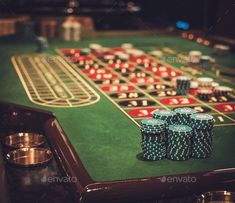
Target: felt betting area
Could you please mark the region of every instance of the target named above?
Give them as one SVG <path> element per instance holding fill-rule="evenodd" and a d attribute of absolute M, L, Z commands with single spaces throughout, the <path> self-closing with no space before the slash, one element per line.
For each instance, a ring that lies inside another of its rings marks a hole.
<path fill-rule="evenodd" d="M 222 126 L 214 128 L 213 154 L 210 158 L 197 160 L 193 159 L 186 161 L 178 161 L 164 160 L 151 162 L 142 160 L 140 154 L 141 150 L 140 143 L 141 138 L 138 126 L 124 114 L 99 91 L 96 88 L 93 84 L 88 82 L 100 97 L 99 101 L 90 105 L 77 108 L 61 108 L 36 105 L 30 101 L 13 66 L 10 59 L 14 55 L 31 54 L 35 52 L 36 48 L 33 40 L 26 43 L 25 39 L 9 37 L 1 39 L 0 71 L 1 69 L 0 82 L 1 89 L 0 94 L 1 100 L 48 110 L 54 113 L 68 137 L 81 159 L 86 169 L 92 178 L 96 181 L 105 181 L 157 176 L 178 174 L 212 170 L 234 167 L 235 163 L 234 155 L 235 151 L 234 142 L 235 144 L 235 126 Z M 50 54 L 59 55 L 53 50 L 56 48 L 88 47 L 89 43 L 99 43 L 105 46 L 116 47 L 125 42 L 133 43 L 135 47 L 148 51 L 152 47 L 169 47 L 177 51 L 186 53 L 190 50 L 194 49 L 202 51 L 204 54 L 211 55 L 214 49 L 200 45 L 175 36 L 163 36 L 139 37 L 99 38 L 100 39 L 84 40 L 76 43 L 59 40 L 49 40 L 50 48 L 47 52 Z M 225 56 L 220 56 L 216 58 L 219 64 L 229 67 L 235 67 L 234 59 L 235 55 L 231 53 Z M 178 62 L 173 61 L 171 65 L 180 66 Z M 232 111 L 229 115 L 235 119 L 235 115 Z M 221 84 L 228 84 L 224 80 Z M 229 85 L 234 88 L 230 83 Z"/>

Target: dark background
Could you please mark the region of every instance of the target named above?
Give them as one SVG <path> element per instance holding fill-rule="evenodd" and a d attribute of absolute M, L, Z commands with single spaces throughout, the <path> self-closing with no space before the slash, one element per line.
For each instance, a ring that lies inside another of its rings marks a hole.
<path fill-rule="evenodd" d="M 131 0 L 78 0 L 78 4 L 74 9 L 74 14 L 79 15 L 88 15 L 93 17 L 96 29 L 146 29 L 167 28 L 175 26 L 175 22 L 178 20 L 182 20 L 190 23 L 190 28 L 194 30 L 196 29 L 202 30 L 206 33 L 220 35 L 235 38 L 235 0 Z M 69 1 L 63 0 L 0 0 L 0 11 L 2 15 L 28 14 L 37 15 L 66 15 L 66 8 L 68 8 Z"/>

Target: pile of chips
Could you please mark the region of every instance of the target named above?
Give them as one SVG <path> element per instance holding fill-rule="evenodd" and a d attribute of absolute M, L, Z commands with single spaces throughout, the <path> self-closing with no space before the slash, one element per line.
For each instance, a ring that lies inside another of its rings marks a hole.
<path fill-rule="evenodd" d="M 176 78 L 176 91 L 178 95 L 187 95 L 189 92 L 190 87 L 190 83 L 191 79 L 189 77 L 183 76 L 179 76 L 177 77 Z"/>
<path fill-rule="evenodd" d="M 225 86 L 221 86 L 217 83 L 213 82 L 213 79 L 211 78 L 205 78 L 203 77 L 198 79 L 199 88 L 197 90 L 197 97 L 202 100 L 204 101 L 215 102 L 219 101 L 220 102 L 225 102 L 229 100 L 230 99 L 230 95 L 233 91 L 233 89 L 229 87 Z"/>
<path fill-rule="evenodd" d="M 214 92 L 215 96 L 228 96 L 228 94 L 233 92 L 233 89 L 229 87 L 225 86 L 218 86 L 214 88 Z"/>
<path fill-rule="evenodd" d="M 191 108 L 186 107 L 184 108 L 177 108 L 174 110 L 177 115 L 177 123 L 182 125 L 186 125 L 190 126 L 191 122 L 190 120 L 190 116 L 193 114 L 196 114 L 196 111 L 195 110 Z"/>
<path fill-rule="evenodd" d="M 145 119 L 141 121 L 141 125 L 140 129 L 142 136 L 141 146 L 143 151 L 143 157 L 148 160 L 157 160 L 164 159 L 166 156 L 166 126 L 164 121 L 156 119 Z"/>
<path fill-rule="evenodd" d="M 191 155 L 191 142 L 192 132 L 192 128 L 186 125 L 170 125 L 168 131 L 168 139 L 167 154 L 167 158 L 169 159 L 181 161 L 190 159 Z"/>
<path fill-rule="evenodd" d="M 212 131 L 214 124 L 215 120 L 214 122 L 213 116 L 206 114 L 195 114 L 191 115 L 191 126 L 193 130 L 192 147 L 192 157 L 195 158 L 206 158 L 210 156 L 212 152 L 212 143 L 213 131 Z"/>
<path fill-rule="evenodd" d="M 186 107 L 184 108 L 178 108 L 173 111 L 169 110 L 157 110 L 153 112 L 153 118 L 149 119 L 145 119 L 141 121 L 141 125 L 140 129 L 142 137 L 141 145 L 143 152 L 143 157 L 147 160 L 160 160 L 166 158 L 173 160 L 182 161 L 190 159 L 191 157 L 196 158 L 206 158 L 210 156 L 212 152 L 212 140 L 213 134 L 212 130 L 214 125 L 214 121 L 213 116 L 206 114 L 197 114 L 195 110 L 191 108 Z"/>

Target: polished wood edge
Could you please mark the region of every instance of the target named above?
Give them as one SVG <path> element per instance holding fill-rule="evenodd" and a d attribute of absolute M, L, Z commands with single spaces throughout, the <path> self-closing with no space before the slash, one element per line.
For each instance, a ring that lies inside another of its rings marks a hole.
<path fill-rule="evenodd" d="M 83 201 L 91 203 L 100 202 L 119 202 L 158 199 L 174 198 L 186 196 L 194 196 L 198 195 L 206 191 L 221 190 L 235 191 L 235 168 L 231 168 L 229 169 L 223 169 L 219 170 L 209 171 L 198 173 L 182 174 L 166 176 L 152 177 L 145 178 L 114 181 L 94 183 L 86 186 L 82 195 Z M 185 181 L 190 180 L 192 181 Z"/>
<path fill-rule="evenodd" d="M 30 107 L 19 104 L 9 102 L 1 101 L 0 99 L 0 108 L 2 109 L 6 108 L 4 109 L 8 109 L 17 110 L 17 109 L 23 111 L 21 110 L 26 111 L 30 111 L 34 113 L 39 113 L 44 115 L 45 116 L 52 116 L 54 117 L 53 113 L 49 111 L 40 109 L 38 108 Z"/>
<path fill-rule="evenodd" d="M 85 186 L 90 184 L 94 182 L 89 175 L 82 163 L 77 153 L 68 139 L 65 133 L 56 119 L 52 118 L 48 120 L 47 120 L 44 126 L 46 135 L 48 141 L 57 163 L 60 168 L 60 170 L 65 176 L 74 178 L 78 181 L 71 182 L 70 185 L 77 192 L 78 192 L 80 196 L 83 192 Z"/>

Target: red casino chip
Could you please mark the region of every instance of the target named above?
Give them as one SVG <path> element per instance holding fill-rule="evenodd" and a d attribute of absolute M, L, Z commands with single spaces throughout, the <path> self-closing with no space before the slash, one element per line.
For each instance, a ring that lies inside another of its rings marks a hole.
<path fill-rule="evenodd" d="M 106 73 L 102 74 L 89 74 L 88 77 L 92 79 L 98 80 L 102 80 L 113 79 L 117 78 L 117 75 L 112 73 Z"/>
<path fill-rule="evenodd" d="M 83 69 L 82 71 L 86 74 L 92 75 L 93 74 L 107 74 L 111 73 L 111 71 L 107 69 L 99 69 L 95 68 L 92 68 L 88 69 Z"/>
<path fill-rule="evenodd" d="M 106 86 L 102 87 L 102 90 L 106 92 L 124 92 L 131 91 L 135 89 L 135 87 L 128 85 L 113 85 L 109 86 Z"/>
<path fill-rule="evenodd" d="M 228 103 L 226 104 L 219 104 L 214 106 L 214 108 L 222 112 L 235 112 L 235 103 Z"/>
<path fill-rule="evenodd" d="M 197 95 L 197 90 L 199 89 L 195 88 L 190 88 L 189 93 L 192 95 Z"/>
<path fill-rule="evenodd" d="M 139 77 L 141 78 L 133 77 L 135 78 L 131 78 L 130 81 L 130 82 L 134 83 L 143 84 L 149 85 L 147 84 L 154 84 L 159 82 L 161 80 L 149 77 Z"/>
<path fill-rule="evenodd" d="M 162 108 L 157 108 L 153 107 L 155 108 L 141 108 L 133 109 L 129 111 L 128 110 L 128 114 L 132 116 L 133 117 L 137 117 L 146 118 L 151 117 L 153 116 L 152 112 L 156 110 L 162 110 Z"/>
<path fill-rule="evenodd" d="M 193 104 L 197 101 L 196 100 L 192 98 L 182 97 L 179 97 L 175 98 L 166 98 L 159 101 L 163 104 L 170 105 L 186 105 Z"/>

